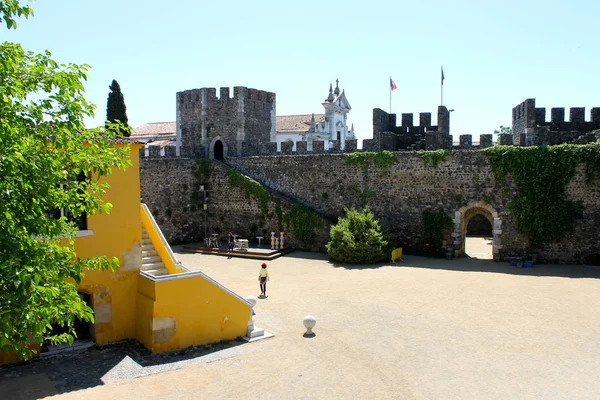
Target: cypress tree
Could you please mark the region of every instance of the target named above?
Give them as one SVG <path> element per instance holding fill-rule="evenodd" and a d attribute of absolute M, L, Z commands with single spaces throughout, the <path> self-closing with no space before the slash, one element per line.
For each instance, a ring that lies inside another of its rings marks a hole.
<path fill-rule="evenodd" d="M 119 83 L 114 79 L 109 87 L 111 91 L 109 93 L 107 103 L 107 114 L 106 121 L 114 123 L 118 121 L 122 123 L 126 127 L 128 127 L 128 119 L 126 113 L 126 107 L 124 99 Z M 121 133 L 122 136 L 129 137 L 130 135 L 130 129 L 123 129 Z"/>

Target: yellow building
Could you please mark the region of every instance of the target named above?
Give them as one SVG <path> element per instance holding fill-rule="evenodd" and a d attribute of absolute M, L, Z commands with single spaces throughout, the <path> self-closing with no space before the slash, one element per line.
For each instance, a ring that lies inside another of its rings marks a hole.
<path fill-rule="evenodd" d="M 178 262 L 146 206 L 140 203 L 139 151 L 141 144 L 130 144 L 132 166 L 126 170 L 116 170 L 104 179 L 111 187 L 102 198 L 113 205 L 111 212 L 87 217 L 87 229 L 79 231 L 75 243 L 77 257 L 89 257 L 102 255 L 119 258 L 120 267 L 113 271 L 85 271 L 85 276 L 76 288 L 94 311 L 95 322 L 86 327 L 90 337 L 99 345 L 126 339 L 136 339 L 152 352 L 161 352 L 237 338 L 246 334 L 251 316 L 251 307 L 248 302 L 199 271 L 190 272 Z M 0 356 L 0 363 L 11 360 Z"/>

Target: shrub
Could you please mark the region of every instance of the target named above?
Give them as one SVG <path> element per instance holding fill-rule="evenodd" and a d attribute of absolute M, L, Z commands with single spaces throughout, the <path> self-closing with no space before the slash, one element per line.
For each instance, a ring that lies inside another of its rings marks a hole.
<path fill-rule="evenodd" d="M 361 211 L 345 208 L 345 217 L 340 217 L 337 224 L 332 226 L 330 232 L 330 241 L 326 246 L 329 254 L 334 260 L 345 263 L 371 264 L 380 261 L 385 258 L 386 250 L 388 243 L 385 239 L 378 221 L 368 207 Z"/>

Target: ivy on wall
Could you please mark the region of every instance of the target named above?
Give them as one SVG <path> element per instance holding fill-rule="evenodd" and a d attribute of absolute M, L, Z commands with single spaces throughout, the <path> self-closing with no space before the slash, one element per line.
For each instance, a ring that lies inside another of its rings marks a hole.
<path fill-rule="evenodd" d="M 200 194 L 199 190 L 201 185 L 205 185 L 211 174 L 213 170 L 213 165 L 211 160 L 206 159 L 196 160 L 192 174 L 195 179 L 195 181 L 192 187 L 191 200 L 193 211 L 196 209 L 195 204 L 201 203 L 203 200 Z"/>
<path fill-rule="evenodd" d="M 369 162 L 372 160 L 376 168 L 381 169 L 388 169 L 392 167 L 397 161 L 396 154 L 390 151 L 384 151 L 378 152 L 358 152 L 350 153 L 345 156 L 345 162 L 349 165 L 356 165 L 366 169 Z"/>
<path fill-rule="evenodd" d="M 444 238 L 444 232 L 453 227 L 453 221 L 441 207 L 436 210 L 427 210 L 423 211 L 424 230 L 426 239 L 429 244 L 436 250 L 441 252 L 442 242 Z"/>
<path fill-rule="evenodd" d="M 370 204 L 372 200 L 376 198 L 376 192 L 373 190 L 361 190 L 358 186 L 354 185 L 352 188 L 358 201 L 360 206 L 364 207 Z"/>
<path fill-rule="evenodd" d="M 236 187 L 244 191 L 248 197 L 254 197 L 258 202 L 261 212 L 262 218 L 266 217 L 268 211 L 269 197 L 269 193 L 261 184 L 256 181 L 246 177 L 236 170 L 231 168 L 227 170 L 227 174 L 231 186 Z"/>
<path fill-rule="evenodd" d="M 581 218 L 583 211 L 583 204 L 579 201 L 574 201 L 566 199 L 566 189 L 575 174 L 578 164 L 584 164 L 586 181 L 590 182 L 600 176 L 600 143 L 592 143 L 584 145 L 565 144 L 556 146 L 523 147 L 507 146 L 495 146 L 485 149 L 484 153 L 490 161 L 496 181 L 506 185 L 506 179 L 509 174 L 519 190 L 508 206 L 516 220 L 517 231 L 526 234 L 531 244 L 536 247 L 543 244 L 562 240 L 567 233 L 573 230 L 576 219 Z"/>
<path fill-rule="evenodd" d="M 283 218 L 283 214 L 281 206 L 281 202 L 279 198 L 275 198 L 275 206 L 274 208 L 277 219 L 278 230 L 280 231 L 284 231 L 285 230 L 283 224 L 284 220 Z"/>
<path fill-rule="evenodd" d="M 315 229 L 322 229 L 322 222 L 315 212 L 305 206 L 298 204 L 294 204 L 288 212 L 284 214 L 281 205 L 281 200 L 277 197 L 274 201 L 274 210 L 277 217 L 277 222 L 279 231 L 284 231 L 284 223 L 293 233 L 296 238 L 307 243 L 313 243 Z M 236 187 L 244 191 L 248 197 L 252 197 L 256 199 L 259 204 L 262 219 L 267 217 L 269 202 L 271 199 L 269 192 L 259 183 L 251 179 L 244 176 L 236 170 L 231 168 L 227 170 L 227 175 L 231 186 Z"/>
<path fill-rule="evenodd" d="M 451 153 L 451 151 L 446 149 L 441 149 L 437 150 L 431 150 L 433 151 L 421 150 L 417 151 L 417 154 L 426 166 L 430 166 L 437 167 L 438 164 L 446 159 Z"/>
<path fill-rule="evenodd" d="M 321 229 L 323 225 L 320 219 L 311 209 L 299 204 L 294 204 L 284 218 L 289 228 L 291 228 L 295 237 L 307 243 L 312 243 L 314 238 L 314 233 L 316 229 Z"/>

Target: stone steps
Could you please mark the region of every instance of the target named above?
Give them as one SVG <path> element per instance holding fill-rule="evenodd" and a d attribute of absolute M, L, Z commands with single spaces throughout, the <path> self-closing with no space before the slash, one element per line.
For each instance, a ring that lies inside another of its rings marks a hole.
<path fill-rule="evenodd" d="M 168 275 L 168 271 L 165 266 L 153 245 L 152 242 L 144 228 L 142 226 L 142 263 L 141 270 L 146 272 L 152 275 L 157 276 Z"/>

